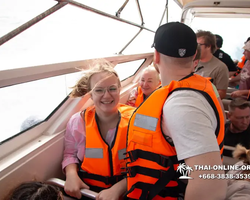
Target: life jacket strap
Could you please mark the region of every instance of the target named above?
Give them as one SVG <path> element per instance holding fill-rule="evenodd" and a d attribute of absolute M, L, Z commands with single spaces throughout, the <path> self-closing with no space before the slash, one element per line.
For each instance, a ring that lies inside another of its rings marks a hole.
<path fill-rule="evenodd" d="M 158 170 L 144 167 L 140 166 L 131 166 L 133 167 L 129 167 L 125 168 L 127 169 L 127 173 L 128 175 L 126 176 L 131 178 L 136 176 L 136 174 L 140 174 L 155 178 L 157 178 L 158 179 L 163 177 L 166 172 L 167 174 L 168 169 L 164 170 Z M 174 176 L 172 180 L 174 181 L 176 180 L 176 176 L 175 178 Z"/>
<path fill-rule="evenodd" d="M 93 191 L 98 192 L 98 193 L 105 189 L 108 189 L 106 188 L 96 186 L 90 185 L 89 186 L 90 190 Z"/>
<path fill-rule="evenodd" d="M 139 199 L 142 200 L 152 200 L 155 196 L 160 194 L 162 190 L 166 190 L 165 194 L 173 196 L 178 197 L 180 189 L 177 183 L 176 190 L 172 190 L 173 187 L 169 187 L 167 186 L 170 181 L 173 180 L 177 182 L 178 174 L 175 170 L 174 167 L 173 163 L 171 159 L 170 158 L 168 162 L 167 169 L 165 170 L 161 170 L 151 169 L 139 166 L 136 166 L 128 167 L 128 174 L 129 174 L 128 178 L 134 179 L 133 178 L 137 173 L 153 177 L 158 179 L 155 183 L 155 184 L 144 183 L 138 182 L 133 185 L 132 186 L 127 193 L 127 194 L 131 193 L 134 189 L 140 187 L 138 186 L 143 186 L 141 195 Z M 173 194 L 170 192 L 174 191 Z"/>
<path fill-rule="evenodd" d="M 88 173 L 84 171 L 81 168 L 78 173 L 78 174 L 81 179 L 86 178 L 95 180 L 105 183 L 107 185 L 111 185 L 109 184 L 113 185 L 118 182 L 121 181 L 124 177 L 124 175 L 119 175 L 108 177 L 110 176 L 103 176 L 95 174 Z"/>
<path fill-rule="evenodd" d="M 137 150 L 133 150 L 125 153 L 129 156 L 124 159 L 130 159 L 130 162 L 134 162 L 139 158 L 152 161 L 158 163 L 160 166 L 167 167 L 169 166 L 169 160 L 171 160 L 173 164 L 178 164 L 178 161 L 177 156 L 166 156 L 162 155 L 147 151 L 144 151 L 140 149 L 135 149 Z"/>
<path fill-rule="evenodd" d="M 139 199 L 140 200 L 149 200 L 149 192 L 153 185 L 153 184 L 146 183 L 142 182 L 136 182 L 126 194 L 127 195 L 132 192 L 137 188 L 142 190 L 142 193 Z M 178 186 L 172 186 L 174 187 L 163 188 L 157 195 L 162 197 L 163 198 L 170 197 L 175 198 L 179 197 L 179 191 Z"/>

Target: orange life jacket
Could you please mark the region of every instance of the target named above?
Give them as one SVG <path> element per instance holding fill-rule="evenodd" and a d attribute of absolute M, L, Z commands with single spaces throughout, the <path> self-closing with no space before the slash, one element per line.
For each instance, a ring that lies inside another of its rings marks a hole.
<path fill-rule="evenodd" d="M 116 128 L 116 132 L 114 138 L 114 140 L 111 147 L 107 144 L 100 133 L 98 125 L 96 120 L 96 116 L 95 107 L 93 106 L 86 109 L 83 114 L 86 130 L 86 148 L 84 157 L 79 174 L 85 183 L 90 186 L 90 189 L 98 192 L 106 188 L 110 187 L 124 178 L 124 174 L 121 174 L 122 170 L 120 169 L 125 167 L 126 163 L 124 160 L 126 150 L 126 146 L 127 130 L 129 120 L 135 108 L 126 105 L 120 104 L 118 109 L 120 114 L 120 120 Z"/>
<path fill-rule="evenodd" d="M 137 89 L 138 95 L 136 99 L 135 106 L 135 107 L 139 107 L 141 103 L 143 103 L 145 99 L 143 98 L 145 98 L 140 85 L 139 87 L 138 85 Z M 160 81 L 157 87 L 157 88 L 161 86 L 161 82 Z"/>
<path fill-rule="evenodd" d="M 231 78 L 233 78 L 237 76 L 241 71 L 245 64 L 246 60 L 245 56 L 243 54 L 243 58 L 242 56 L 240 63 L 239 61 L 237 65 L 237 70 L 233 75 Z"/>
<path fill-rule="evenodd" d="M 138 107 L 132 116 L 129 123 L 127 146 L 127 195 L 129 199 L 162 200 L 176 200 L 180 191 L 179 181 L 178 177 L 181 175 L 176 172 L 179 163 L 177 159 L 175 147 L 171 141 L 168 141 L 161 128 L 161 119 L 163 107 L 166 100 L 171 93 L 178 90 L 187 90 L 198 91 L 207 99 L 214 111 L 217 119 L 217 126 L 215 134 L 220 148 L 221 157 L 223 152 L 224 132 L 224 121 L 223 112 L 212 86 L 211 82 L 207 79 L 195 74 L 196 75 L 191 74 L 180 81 L 173 81 L 167 86 L 158 89 Z"/>
<path fill-rule="evenodd" d="M 237 65 L 238 67 L 242 69 L 244 66 L 246 59 L 244 55 L 243 56 L 241 59 L 241 60 Z"/>
<path fill-rule="evenodd" d="M 141 86 L 138 86 L 137 89 L 138 95 L 136 99 L 135 106 L 136 107 L 138 107 L 144 100 L 144 95 L 142 91 Z"/>

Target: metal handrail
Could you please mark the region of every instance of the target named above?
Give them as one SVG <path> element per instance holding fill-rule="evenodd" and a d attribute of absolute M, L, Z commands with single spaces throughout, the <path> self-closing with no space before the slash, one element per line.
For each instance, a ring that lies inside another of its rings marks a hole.
<path fill-rule="evenodd" d="M 139 33 L 135 33 L 137 34 L 126 44 L 118 54 L 122 54 L 122 53 L 129 45 L 141 32 L 143 29 L 141 29 L 137 32 Z"/>
<path fill-rule="evenodd" d="M 154 33 L 156 32 L 143 26 L 124 19 L 118 17 L 104 12 L 93 8 L 83 4 L 75 1 L 73 0 L 64 0 L 64 2 L 68 2 L 70 4 L 87 10 L 101 15 L 107 17 L 117 20 L 121 22 L 127 23 L 127 24 L 135 26 Z"/>
<path fill-rule="evenodd" d="M 45 183 L 52 185 L 59 186 L 57 187 L 64 188 L 65 183 L 66 182 L 62 180 L 57 178 L 52 178 L 48 180 Z M 88 189 L 82 189 L 80 190 L 82 195 L 89 198 L 94 199 L 96 199 L 98 193 L 95 192 Z"/>
<path fill-rule="evenodd" d="M 161 26 L 165 13 L 166 13 L 166 18 L 167 16 L 166 20 L 168 23 L 168 0 L 166 0 L 166 3 L 165 8 L 162 15 L 162 18 L 161 18 L 159 26 Z"/>
<path fill-rule="evenodd" d="M 140 16 L 141 20 L 141 24 L 143 27 L 144 23 L 143 16 L 141 11 L 140 4 L 138 0 L 136 0 L 136 2 Z"/>
<path fill-rule="evenodd" d="M 87 60 L 74 61 L 70 62 L 60 63 L 45 65 L 35 66 L 27 68 L 28 67 L 14 69 L 4 70 L 0 71 L 0 88 L 6 87 L 22 83 L 53 77 L 57 76 L 81 71 L 78 69 L 89 69 L 89 63 L 90 63 L 92 59 L 85 59 Z M 121 55 L 109 57 L 104 57 L 104 59 L 110 62 L 115 62 L 116 64 L 126 62 L 143 59 L 145 59 L 153 56 L 153 53 L 144 53 L 140 54 L 126 55 Z"/>
<path fill-rule="evenodd" d="M 116 13 L 116 17 L 120 17 L 120 15 L 122 11 L 125 7 L 127 4 L 129 0 L 126 0 L 124 3 L 119 9 Z"/>

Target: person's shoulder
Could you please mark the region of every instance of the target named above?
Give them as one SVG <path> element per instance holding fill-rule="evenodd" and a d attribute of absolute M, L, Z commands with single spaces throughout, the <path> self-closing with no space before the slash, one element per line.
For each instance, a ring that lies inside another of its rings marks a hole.
<path fill-rule="evenodd" d="M 225 52 L 223 50 L 222 53 L 223 51 L 223 56 L 227 58 L 231 58 L 231 56 Z"/>
<path fill-rule="evenodd" d="M 244 66 L 244 67 L 247 66 L 245 67 L 250 67 L 250 60 L 247 60 Z"/>
<path fill-rule="evenodd" d="M 218 57 L 220 52 L 220 49 L 217 49 L 214 53 L 213 55 L 216 57 Z"/>
<path fill-rule="evenodd" d="M 217 66 L 215 67 L 219 70 L 224 70 L 224 69 L 228 71 L 228 69 L 225 63 L 223 62 L 219 59 L 214 56 L 213 55 L 212 62 Z"/>
<path fill-rule="evenodd" d="M 203 104 L 204 106 L 204 102 L 208 102 L 207 101 L 203 95 L 199 92 L 194 90 L 177 90 L 179 91 L 174 91 L 167 99 L 165 103 L 168 107 L 175 106 L 178 108 L 183 107 L 190 107 L 188 106 L 197 107 L 201 108 Z"/>
<path fill-rule="evenodd" d="M 82 122 L 81 111 L 78 112 L 72 115 L 68 122 L 68 124 L 72 124 L 77 123 L 81 120 Z"/>

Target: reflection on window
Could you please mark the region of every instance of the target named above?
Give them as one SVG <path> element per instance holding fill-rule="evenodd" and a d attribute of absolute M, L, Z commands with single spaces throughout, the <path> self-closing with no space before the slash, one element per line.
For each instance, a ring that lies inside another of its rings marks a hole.
<path fill-rule="evenodd" d="M 13 136 L 46 119 L 49 114 L 60 104 L 71 91 L 70 87 L 74 86 L 76 82 L 81 76 L 82 72 L 75 73 L 49 78 L 31 82 L 21 84 L 0 89 L 0 115 L 1 127 L 0 142 L 1 142 Z"/>
<path fill-rule="evenodd" d="M 117 64 L 114 69 L 116 70 L 118 74 L 121 81 L 122 81 L 129 77 L 133 75 L 143 63 L 145 60 L 146 59 L 142 59 L 140 60 L 132 61 L 124 63 Z"/>

